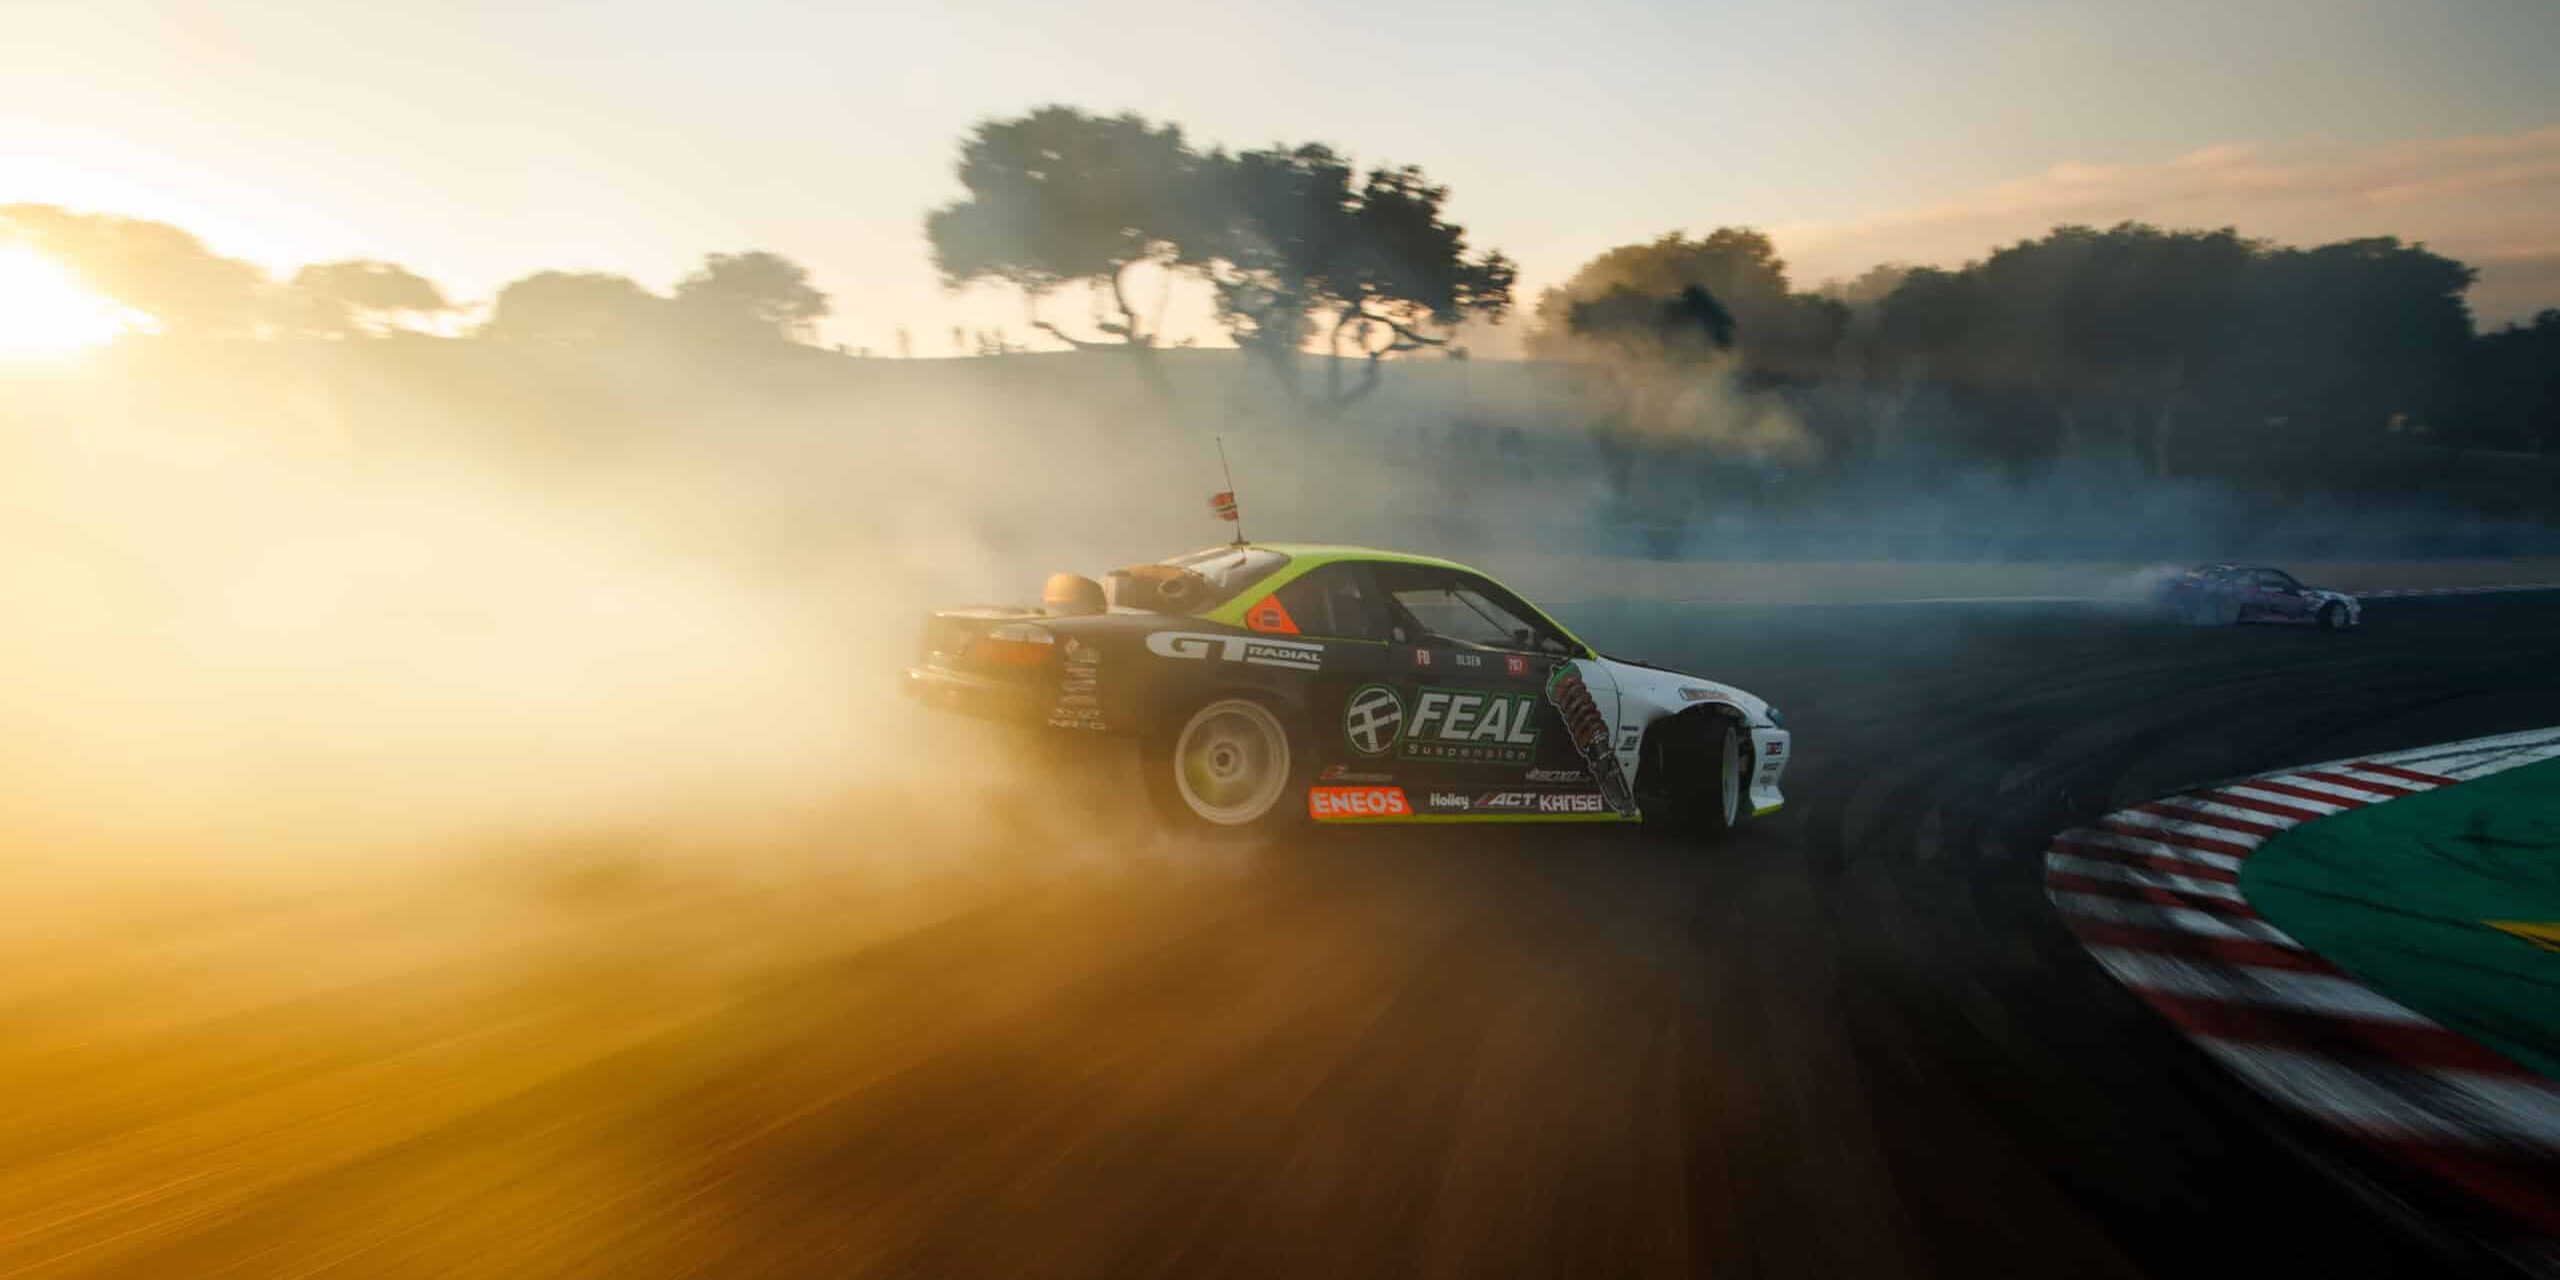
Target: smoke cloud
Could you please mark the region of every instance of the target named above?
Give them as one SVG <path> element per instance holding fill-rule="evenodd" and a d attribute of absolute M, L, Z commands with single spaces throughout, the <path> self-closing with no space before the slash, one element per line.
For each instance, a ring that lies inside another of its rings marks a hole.
<path fill-rule="evenodd" d="M 893 860 L 940 841 L 1009 843 L 1065 832 L 993 736 L 906 708 L 895 688 L 929 607 L 1031 597 L 1043 572 L 1141 561 L 1225 537 L 1200 501 L 1219 481 L 1213 437 L 1225 438 L 1250 535 L 1416 546 L 1481 561 L 1537 592 L 1585 598 L 1681 588 L 1683 560 L 2148 560 L 2258 551 L 2449 554 L 2551 546 L 2542 525 L 2405 506 L 2240 491 L 2211 479 L 2151 482 L 2095 457 L 2009 475 L 1894 452 L 1894 415 L 1944 411 L 1697 374 L 1658 399 L 1644 432 L 1585 429 L 1619 387 L 1606 370 L 1455 362 L 1403 364 L 1354 412 L 1320 420 L 1292 411 L 1233 353 L 1160 352 L 1161 377 L 1116 354 L 930 362 L 849 361 L 812 352 L 574 352 L 414 337 L 353 343 L 128 343 L 84 368 L 9 375 L 0 434 L 0 580 L 14 620 L 0 635 L 0 705 L 14 731 L 0 748 L 0 837 L 22 875 L 217 868 L 366 869 L 433 851 L 505 852 L 596 832 L 862 834 L 831 856 Z M 1887 441 L 1867 463 L 1810 483 L 1845 422 Z"/>

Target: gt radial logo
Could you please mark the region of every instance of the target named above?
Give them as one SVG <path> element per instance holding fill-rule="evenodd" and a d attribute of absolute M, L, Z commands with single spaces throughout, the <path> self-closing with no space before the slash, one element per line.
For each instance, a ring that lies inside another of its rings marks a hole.
<path fill-rule="evenodd" d="M 1234 662 L 1307 671 L 1319 670 L 1325 649 L 1321 643 L 1264 639 L 1244 636 L 1178 632 L 1160 632 L 1147 635 L 1145 645 L 1152 653 L 1169 658 Z"/>
<path fill-rule="evenodd" d="M 1344 726 L 1347 739 L 1355 751 L 1365 756 L 1381 756 L 1389 752 L 1401 737 L 1405 716 L 1401 698 L 1394 689 L 1384 685 L 1370 684 L 1356 689 L 1346 704 Z"/>

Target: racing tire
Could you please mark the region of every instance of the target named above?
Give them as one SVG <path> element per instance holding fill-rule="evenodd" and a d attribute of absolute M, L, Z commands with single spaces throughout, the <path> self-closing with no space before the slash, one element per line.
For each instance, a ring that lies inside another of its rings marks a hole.
<path fill-rule="evenodd" d="M 2343 633 L 2349 629 L 2345 610 L 2343 606 L 2333 602 L 2322 606 L 2317 615 L 2317 624 L 2322 631 L 2334 633 Z"/>
<path fill-rule="evenodd" d="M 2241 621 L 2242 608 L 2237 600 L 2221 599 L 2212 602 L 2210 606 L 2210 621 L 2216 625 L 2227 626 L 2235 626 Z"/>
<path fill-rule="evenodd" d="M 1176 826 L 1196 831 L 1257 832 L 1289 824 L 1301 815 L 1294 801 L 1311 755 L 1275 708 L 1256 697 L 1230 696 L 1210 700 L 1169 724 L 1142 761 L 1149 797 L 1158 811 Z"/>
<path fill-rule="evenodd" d="M 1724 716 L 1683 718 L 1666 725 L 1660 737 L 1648 736 L 1647 758 L 1638 774 L 1671 779 L 1669 788 L 1640 797 L 1640 808 L 1646 824 L 1667 829 L 1683 837 L 1705 844 L 1723 843 L 1750 820 L 1749 784 L 1753 765 L 1750 734 L 1742 724 Z"/>

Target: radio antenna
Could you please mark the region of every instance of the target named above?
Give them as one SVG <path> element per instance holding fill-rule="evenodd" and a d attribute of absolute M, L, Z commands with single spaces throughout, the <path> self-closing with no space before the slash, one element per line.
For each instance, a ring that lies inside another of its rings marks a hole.
<path fill-rule="evenodd" d="M 1236 500 L 1231 468 L 1224 450 L 1222 436 L 1214 436 L 1226 488 L 1225 517 L 1236 524 L 1236 531 L 1232 546 L 1245 546 L 1247 541 L 1241 526 L 1240 507 Z"/>

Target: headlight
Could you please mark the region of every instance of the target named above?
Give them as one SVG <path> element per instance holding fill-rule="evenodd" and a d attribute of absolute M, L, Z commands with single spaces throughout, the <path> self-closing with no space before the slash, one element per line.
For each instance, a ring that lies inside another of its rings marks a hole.
<path fill-rule="evenodd" d="M 1781 728 L 1785 727 L 1785 722 L 1778 708 L 1770 704 L 1766 709 L 1766 714 L 1771 725 Z"/>

